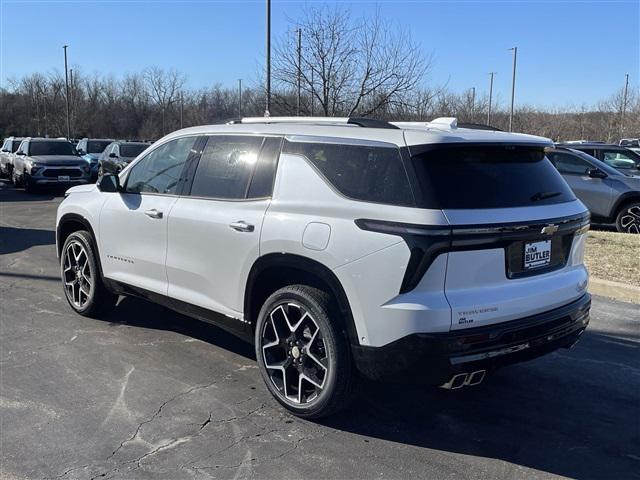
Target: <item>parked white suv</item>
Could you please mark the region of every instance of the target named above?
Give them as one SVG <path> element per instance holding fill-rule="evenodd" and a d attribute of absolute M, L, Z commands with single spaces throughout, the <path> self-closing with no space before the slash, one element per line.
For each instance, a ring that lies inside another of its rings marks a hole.
<path fill-rule="evenodd" d="M 114 306 L 118 294 L 141 296 L 197 318 L 210 321 L 255 343 L 257 362 L 268 389 L 280 403 L 299 416 L 325 416 L 347 405 L 358 372 L 375 379 L 420 381 L 452 388 L 481 383 L 487 371 L 573 345 L 588 324 L 590 303 L 582 254 L 590 215 L 545 156 L 544 148 L 553 144 L 546 138 L 456 127 L 455 119 L 439 119 L 428 124 L 393 124 L 367 119 L 286 118 L 253 118 L 233 124 L 189 128 L 169 134 L 145 151 L 118 175 L 104 175 L 97 184 L 71 188 L 57 213 L 57 247 L 66 297 L 73 309 L 82 315 L 97 315 Z"/>

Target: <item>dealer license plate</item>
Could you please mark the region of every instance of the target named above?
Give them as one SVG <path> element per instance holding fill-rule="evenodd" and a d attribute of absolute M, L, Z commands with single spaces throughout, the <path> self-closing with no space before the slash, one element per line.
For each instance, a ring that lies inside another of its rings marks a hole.
<path fill-rule="evenodd" d="M 526 270 L 538 268 L 549 265 L 551 261 L 551 240 L 545 240 L 543 241 L 533 242 L 524 244 L 524 269 Z"/>
<path fill-rule="evenodd" d="M 61 182 L 66 182 L 70 181 L 70 176 L 66 175 L 62 175 L 58 176 L 58 181 Z"/>

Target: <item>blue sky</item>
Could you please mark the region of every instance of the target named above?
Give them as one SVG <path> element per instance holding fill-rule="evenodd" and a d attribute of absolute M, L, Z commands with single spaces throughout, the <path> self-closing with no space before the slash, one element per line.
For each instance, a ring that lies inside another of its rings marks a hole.
<path fill-rule="evenodd" d="M 381 0 L 322 2 L 349 8 L 353 17 L 369 14 L 377 7 L 384 16 L 407 30 L 435 61 L 426 83 L 434 85 L 446 84 L 456 92 L 475 86 L 479 95 L 488 91 L 488 72 L 497 71 L 494 91 L 503 106 L 509 101 L 512 57 L 507 48 L 518 45 L 517 103 L 553 107 L 590 105 L 609 96 L 623 86 L 625 73 L 630 73 L 630 85 L 637 88 L 640 71 L 640 0 L 576 1 L 476 1 Z M 248 83 L 257 79 L 264 53 L 264 1 L 171 0 L 137 1 L 44 1 L 0 0 L 0 79 L 5 87 L 7 79 L 38 71 L 46 72 L 62 68 L 63 57 L 62 44 L 69 44 L 70 66 L 89 74 L 95 73 L 119 76 L 153 65 L 180 70 L 188 75 L 188 86 L 199 87 L 220 83 L 231 86 L 241 77 Z M 317 1 L 272 0 L 272 32 L 274 40 L 287 33 L 290 19 L 298 17 L 306 5 L 322 3 Z"/>

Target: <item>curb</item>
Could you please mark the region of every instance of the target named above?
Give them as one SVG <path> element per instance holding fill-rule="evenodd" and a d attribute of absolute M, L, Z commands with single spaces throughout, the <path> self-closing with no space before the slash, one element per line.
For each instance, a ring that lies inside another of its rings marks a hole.
<path fill-rule="evenodd" d="M 612 281 L 595 278 L 591 277 L 589 284 L 589 289 L 590 293 L 632 303 L 640 304 L 640 287 Z"/>

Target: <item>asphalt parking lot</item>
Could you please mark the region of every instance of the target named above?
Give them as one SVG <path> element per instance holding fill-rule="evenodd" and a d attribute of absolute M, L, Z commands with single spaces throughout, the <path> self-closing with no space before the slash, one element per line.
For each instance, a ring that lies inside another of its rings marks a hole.
<path fill-rule="evenodd" d="M 0 433 L 3 479 L 42 478 L 424 478 L 538 478 L 559 477 L 624 479 L 640 477 L 640 306 L 594 297 L 591 326 L 576 347 L 497 372 L 478 387 L 454 391 L 368 383 L 361 386 L 358 402 L 346 413 L 320 422 L 303 421 L 286 413 L 268 394 L 257 371 L 252 348 L 221 330 L 136 299 L 122 299 L 117 309 L 106 320 L 92 320 L 72 313 L 63 297 L 55 254 L 55 209 L 62 199 L 60 191 L 28 196 L 3 182 L 0 186 Z"/>

